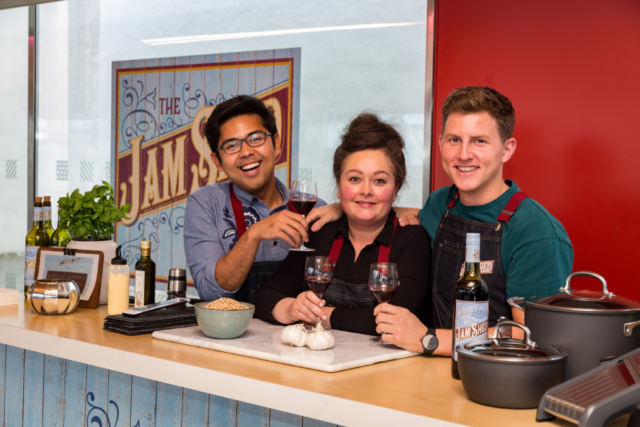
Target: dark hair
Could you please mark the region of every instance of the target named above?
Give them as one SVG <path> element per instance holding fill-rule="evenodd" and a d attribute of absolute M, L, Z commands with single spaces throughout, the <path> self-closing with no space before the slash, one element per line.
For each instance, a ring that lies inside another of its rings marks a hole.
<path fill-rule="evenodd" d="M 220 127 L 229 120 L 239 116 L 256 114 L 261 118 L 263 127 L 270 133 L 275 136 L 278 132 L 274 115 L 260 99 L 246 95 L 239 95 L 219 104 L 213 111 L 208 119 L 204 130 L 204 134 L 210 147 L 212 152 L 218 154 L 216 151 L 218 147 L 220 135 Z M 272 141 L 275 143 L 272 137 Z"/>
<path fill-rule="evenodd" d="M 374 113 L 360 113 L 348 126 L 343 133 L 340 146 L 336 149 L 334 156 L 333 171 L 336 182 L 339 183 L 346 158 L 353 153 L 366 150 L 383 150 L 391 162 L 396 186 L 398 190 L 403 186 L 406 178 L 406 168 L 403 150 L 404 146 L 404 140 L 394 126 L 379 119 Z"/>
<path fill-rule="evenodd" d="M 473 113 L 486 112 L 496 120 L 500 136 L 503 142 L 512 137 L 515 124 L 515 111 L 510 100 L 508 98 L 492 88 L 479 86 L 473 87 L 468 87 L 455 89 L 446 99 L 442 108 L 443 122 L 443 134 L 445 125 L 450 114 L 455 113 L 468 114 Z"/>

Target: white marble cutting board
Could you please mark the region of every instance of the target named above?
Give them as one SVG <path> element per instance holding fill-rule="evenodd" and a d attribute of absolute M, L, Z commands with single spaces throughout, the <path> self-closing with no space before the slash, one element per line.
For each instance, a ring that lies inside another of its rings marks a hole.
<path fill-rule="evenodd" d="M 258 319 L 253 319 L 247 331 L 240 338 L 224 340 L 211 338 L 205 335 L 198 326 L 154 332 L 153 337 L 159 339 L 266 360 L 286 364 L 328 372 L 335 372 L 392 360 L 410 357 L 419 354 L 407 351 L 391 345 L 376 344 L 369 341 L 371 336 L 352 333 L 336 330 L 331 331 L 335 339 L 334 347 L 328 350 L 314 351 L 306 347 L 292 347 L 282 342 L 280 337 L 283 326 L 274 325 Z"/>

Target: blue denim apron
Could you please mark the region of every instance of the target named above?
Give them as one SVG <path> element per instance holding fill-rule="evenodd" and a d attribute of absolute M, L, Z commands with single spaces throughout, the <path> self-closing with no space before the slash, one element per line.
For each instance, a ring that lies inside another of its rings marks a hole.
<path fill-rule="evenodd" d="M 489 289 L 489 326 L 493 327 L 501 315 L 511 319 L 511 310 L 507 302 L 506 279 L 501 258 L 501 243 L 504 226 L 511 218 L 517 207 L 527 196 L 520 192 L 515 193 L 501 212 L 495 224 L 463 219 L 450 213 L 457 202 L 460 193 L 456 191 L 454 198 L 450 203 L 440 222 L 433 245 L 432 260 L 433 275 L 432 283 L 431 326 L 436 328 L 451 329 L 453 321 L 454 290 L 464 265 L 466 240 L 466 233 L 479 233 L 481 237 L 481 274 Z"/>
<path fill-rule="evenodd" d="M 334 278 L 331 283 L 324 292 L 324 298 L 328 306 L 337 307 L 359 308 L 360 307 L 371 307 L 375 305 L 376 299 L 372 292 L 369 288 L 368 283 L 360 284 L 355 284 Z M 329 255 L 336 264 L 344 241 L 344 236 L 341 232 L 334 241 Z M 378 263 L 385 263 L 389 261 L 390 246 L 381 245 L 379 246 Z M 394 217 L 394 235 L 398 221 L 397 217 Z"/>
<path fill-rule="evenodd" d="M 238 291 L 235 295 L 235 299 L 239 301 L 253 303 L 254 294 L 273 274 L 281 264 L 282 260 L 274 261 L 254 262 L 245 280 Z M 246 231 L 246 224 L 244 220 L 244 213 L 241 202 L 237 198 L 233 190 L 233 183 L 229 188 L 232 207 L 237 230 L 238 241 Z M 288 207 L 291 212 L 297 212 L 289 200 Z M 243 220 L 238 221 L 238 217 Z"/>

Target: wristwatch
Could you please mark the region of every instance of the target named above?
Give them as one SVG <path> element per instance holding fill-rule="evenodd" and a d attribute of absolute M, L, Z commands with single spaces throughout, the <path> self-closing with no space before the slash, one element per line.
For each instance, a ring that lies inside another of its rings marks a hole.
<path fill-rule="evenodd" d="M 423 353 L 430 357 L 437 348 L 439 344 L 438 339 L 436 335 L 436 330 L 433 328 L 428 328 L 426 333 L 424 337 L 423 337 L 421 341 L 423 348 Z"/>

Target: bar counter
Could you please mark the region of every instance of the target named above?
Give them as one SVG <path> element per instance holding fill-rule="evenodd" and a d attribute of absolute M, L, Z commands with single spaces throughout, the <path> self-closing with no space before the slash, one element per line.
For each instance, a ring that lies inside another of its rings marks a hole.
<path fill-rule="evenodd" d="M 37 316 L 21 302 L 18 306 L 0 307 L 0 343 L 5 345 L 8 358 L 10 346 L 137 377 L 204 393 L 253 405 L 307 418 L 345 426 L 412 426 L 416 425 L 435 426 L 467 425 L 480 427 L 502 425 L 517 426 L 536 426 L 535 410 L 510 410 L 487 407 L 474 403 L 467 398 L 460 381 L 452 380 L 450 373 L 450 359 L 418 356 L 334 373 L 326 373 L 153 339 L 150 335 L 131 337 L 104 331 L 102 327 L 106 313 L 106 305 L 96 310 L 80 309 L 67 316 Z M 7 361 L 5 418 L 10 408 L 9 362 Z M 608 426 L 625 426 L 627 417 L 623 416 L 611 422 Z M 553 426 L 569 426 L 573 424 L 559 420 L 542 425 Z M 212 423 L 213 412 L 209 410 L 209 425 L 222 425 L 222 421 Z M 130 426 L 136 425 L 133 415 Z M 46 383 L 44 387 L 45 401 L 47 390 Z M 5 369 L 3 359 L 0 368 Z M 25 379 L 25 388 L 30 386 Z"/>

